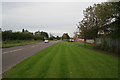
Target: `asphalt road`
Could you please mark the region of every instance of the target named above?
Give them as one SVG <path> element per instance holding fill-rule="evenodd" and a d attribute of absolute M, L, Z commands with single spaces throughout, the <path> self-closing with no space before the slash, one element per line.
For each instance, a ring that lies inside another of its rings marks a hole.
<path fill-rule="evenodd" d="M 47 43 L 42 42 L 34 44 L 22 46 L 13 47 L 9 48 L 3 48 L 2 51 L 2 72 L 5 72 L 10 69 L 15 65 L 21 61 L 25 59 L 30 56 L 31 56 L 36 53 L 42 50 L 43 49 L 44 49 L 60 41 L 49 41 L 51 42 Z"/>

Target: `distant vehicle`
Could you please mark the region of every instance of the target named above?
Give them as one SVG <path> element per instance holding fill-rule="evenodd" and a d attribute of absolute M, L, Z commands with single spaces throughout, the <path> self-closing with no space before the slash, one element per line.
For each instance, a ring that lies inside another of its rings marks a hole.
<path fill-rule="evenodd" d="M 69 42 L 74 42 L 74 39 L 69 39 Z"/>
<path fill-rule="evenodd" d="M 46 40 L 43 42 L 47 43 L 50 41 Z"/>

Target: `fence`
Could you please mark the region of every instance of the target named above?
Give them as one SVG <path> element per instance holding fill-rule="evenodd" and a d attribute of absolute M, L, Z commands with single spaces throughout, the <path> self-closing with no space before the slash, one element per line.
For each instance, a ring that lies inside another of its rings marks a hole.
<path fill-rule="evenodd" d="M 113 52 L 118 53 L 120 53 L 120 39 L 116 39 L 106 38 L 96 38 L 95 41 L 96 47 L 100 48 L 101 49 Z"/>

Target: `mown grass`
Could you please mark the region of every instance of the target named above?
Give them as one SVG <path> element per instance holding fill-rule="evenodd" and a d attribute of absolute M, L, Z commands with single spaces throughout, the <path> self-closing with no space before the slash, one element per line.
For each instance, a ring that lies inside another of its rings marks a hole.
<path fill-rule="evenodd" d="M 6 41 L 2 41 L 2 48 L 12 47 L 25 45 L 37 43 L 42 41 L 40 40 L 33 40 L 35 41 L 29 40 L 10 40 Z"/>
<path fill-rule="evenodd" d="M 119 58 L 97 52 L 87 49 L 79 47 L 72 45 L 70 45 L 64 42 L 60 42 L 55 44 L 54 45 L 47 48 L 26 59 L 21 62 L 12 68 L 9 72 L 5 74 L 4 78 L 118 78 L 118 59 Z"/>
<path fill-rule="evenodd" d="M 89 44 L 85 43 L 87 44 L 84 43 L 76 42 L 67 42 L 75 45 L 77 45 L 83 47 L 90 48 L 94 48 L 95 46 L 96 45 Z"/>

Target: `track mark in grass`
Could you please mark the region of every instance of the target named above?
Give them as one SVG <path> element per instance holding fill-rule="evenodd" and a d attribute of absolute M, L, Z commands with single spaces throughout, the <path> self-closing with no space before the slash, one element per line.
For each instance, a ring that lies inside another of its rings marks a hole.
<path fill-rule="evenodd" d="M 7 78 L 114 78 L 118 77 L 117 70 L 117 59 L 114 57 L 107 55 L 102 54 L 95 51 L 87 50 L 89 49 L 82 48 L 67 44 L 63 42 L 59 42 L 48 48 L 47 48 L 32 56 L 18 64 L 10 71 L 6 77 Z M 113 64 L 111 63 L 114 62 Z"/>
<path fill-rule="evenodd" d="M 54 45 L 54 47 L 53 47 L 46 51 L 48 52 L 45 54 L 44 53 L 45 57 L 40 59 L 39 59 L 37 63 L 34 65 L 30 71 L 31 73 L 29 74 L 35 74 L 30 77 L 32 77 L 43 78 L 46 74 L 53 59 L 56 54 L 57 53 L 52 53 L 52 51 L 53 51 L 57 48 L 54 48 L 58 46 L 59 45 Z M 39 65 L 38 66 L 38 64 L 39 64 Z M 29 76 L 28 75 L 28 77 L 29 77 Z"/>
<path fill-rule="evenodd" d="M 69 78 L 69 73 L 67 63 L 65 59 L 66 58 L 64 54 L 66 54 L 65 49 L 63 49 L 64 45 L 60 43 L 57 44 L 60 45 L 56 47 L 56 50 L 54 50 L 54 54 L 55 52 L 56 54 L 54 57 L 54 58 L 51 63 L 50 66 L 49 71 L 48 69 L 47 73 L 44 78 Z"/>
<path fill-rule="evenodd" d="M 42 77 L 47 78 L 56 78 L 57 77 L 56 72 L 58 68 L 56 67 L 57 63 L 56 64 L 57 59 L 57 56 L 59 51 L 60 45 L 58 44 L 57 43 L 58 46 L 54 47 L 58 49 L 56 49 L 52 52 L 56 54 L 55 55 L 49 66 L 49 68 L 46 72 L 46 74 Z"/>
<path fill-rule="evenodd" d="M 67 47 L 66 45 L 62 44 L 61 43 L 62 47 L 65 47 L 60 49 L 63 49 L 59 51 L 61 51 L 60 54 L 60 65 L 61 73 L 60 74 L 62 78 L 69 78 L 70 77 L 68 67 L 68 63 L 67 65 L 68 61 L 66 60 L 67 58 L 67 50 L 64 48 Z"/>
<path fill-rule="evenodd" d="M 90 60 L 92 62 L 92 61 L 95 61 L 96 62 L 96 64 L 100 64 L 98 65 L 100 67 L 100 66 L 110 66 L 111 67 L 111 69 L 113 69 L 116 70 L 118 65 L 117 64 L 118 63 L 118 60 L 115 60 L 119 58 L 110 55 L 102 54 L 102 53 L 96 52 L 88 49 L 88 51 L 86 49 L 81 49 L 81 50 L 83 53 L 89 53 L 86 55 L 86 54 L 83 55 L 83 56 L 90 57 Z M 89 56 L 87 56 L 87 55 L 89 55 Z M 116 66 L 114 66 L 115 64 Z M 111 66 L 113 66 L 112 68 Z M 88 52 L 89 51 L 89 52 Z"/>
<path fill-rule="evenodd" d="M 50 69 L 50 66 L 53 61 L 53 60 L 57 53 L 56 53 L 52 51 L 56 51 L 56 47 L 60 46 L 58 44 L 57 42 L 57 46 L 54 46 L 53 49 L 51 49 L 49 53 L 50 53 L 52 54 L 48 54 L 50 55 L 45 58 L 46 60 L 46 62 L 44 62 L 42 71 L 38 74 L 38 76 L 44 78 L 47 74 L 49 69 Z M 39 74 L 41 74 L 43 75 L 39 76 Z M 45 66 L 46 66 L 46 67 L 45 68 Z M 45 74 L 43 74 L 43 73 L 44 73 Z"/>
<path fill-rule="evenodd" d="M 48 53 L 54 48 L 52 47 L 53 46 L 49 47 L 45 49 L 43 49 L 43 50 L 28 58 L 24 60 L 12 68 L 4 77 L 9 77 L 13 78 L 11 77 L 15 78 L 16 76 L 16 78 L 23 77 L 23 78 L 30 77 L 34 77 L 34 75 L 38 74 L 36 73 L 39 69 L 39 66 L 41 66 L 42 62 L 41 64 L 42 59 L 44 61 L 46 56 L 50 54 Z M 36 63 L 37 65 L 38 63 L 41 65 L 36 66 L 36 68 L 35 69 L 37 70 L 35 70 L 33 69 Z M 54 46 L 56 46 L 56 44 L 52 45 Z M 31 76 L 29 76 L 30 73 Z M 19 68 L 17 67 L 20 66 Z"/>
<path fill-rule="evenodd" d="M 89 74 L 87 68 L 84 68 L 87 66 L 84 65 L 85 61 L 83 60 L 86 58 L 82 57 L 82 54 L 77 53 L 77 50 L 76 50 L 72 47 L 69 46 L 68 48 L 70 53 L 69 54 L 69 59 L 68 57 L 69 61 L 69 65 L 70 71 L 73 71 L 69 73 L 73 75 L 69 76 L 72 78 L 82 78 L 89 77 Z M 74 51 L 73 52 L 73 50 L 74 50 Z M 79 56 L 80 56 L 80 57 L 79 58 Z"/>
<path fill-rule="evenodd" d="M 103 54 L 99 52 L 96 52 L 92 50 L 82 48 L 82 49 L 78 47 L 81 50 L 81 52 L 86 53 L 85 55 L 87 54 L 87 55 L 90 55 L 88 57 L 91 56 L 92 58 L 91 59 L 94 61 L 95 58 L 98 62 L 96 63 L 100 62 L 106 65 L 108 65 L 108 66 L 113 66 L 113 65 L 116 65 L 116 66 L 112 67 L 113 69 L 116 69 L 117 66 L 118 60 L 116 60 L 116 58 L 118 59 L 118 58 L 110 55 Z M 112 64 L 110 64 L 112 62 Z M 90 51 L 88 52 L 88 51 Z M 89 53 L 89 54 L 88 54 Z M 97 59 L 96 58 L 97 58 Z M 117 62 L 116 61 L 117 61 Z"/>
<path fill-rule="evenodd" d="M 110 77 L 115 77 L 116 79 L 117 75 L 117 70 L 118 72 L 117 68 L 113 68 L 113 67 L 108 65 L 108 63 L 105 64 L 103 61 L 104 59 L 103 60 L 101 59 L 102 60 L 98 59 L 97 55 L 96 53 L 96 57 L 92 55 L 95 55 L 89 52 L 86 54 L 85 54 L 87 50 L 82 49 L 78 48 L 80 49 L 77 49 L 78 47 L 74 49 L 73 49 L 72 45 L 68 47 L 71 47 L 70 51 L 71 49 L 72 51 L 72 49 L 76 51 L 77 52 L 73 54 L 79 55 L 75 57 L 78 59 L 79 57 L 81 61 L 82 60 L 83 60 L 82 64 L 87 66 L 85 66 L 87 70 L 87 71 L 86 70 L 81 72 L 87 72 L 89 73 L 83 75 L 85 75 L 90 74 L 88 75 L 92 78 L 99 77 L 107 77 L 105 78 Z M 100 55 L 102 56 L 98 56 L 101 57 L 105 55 Z M 115 66 L 117 67 L 117 65 L 112 65 Z M 111 64 L 110 61 L 109 64 Z M 81 62 L 80 60 L 79 62 Z"/>

